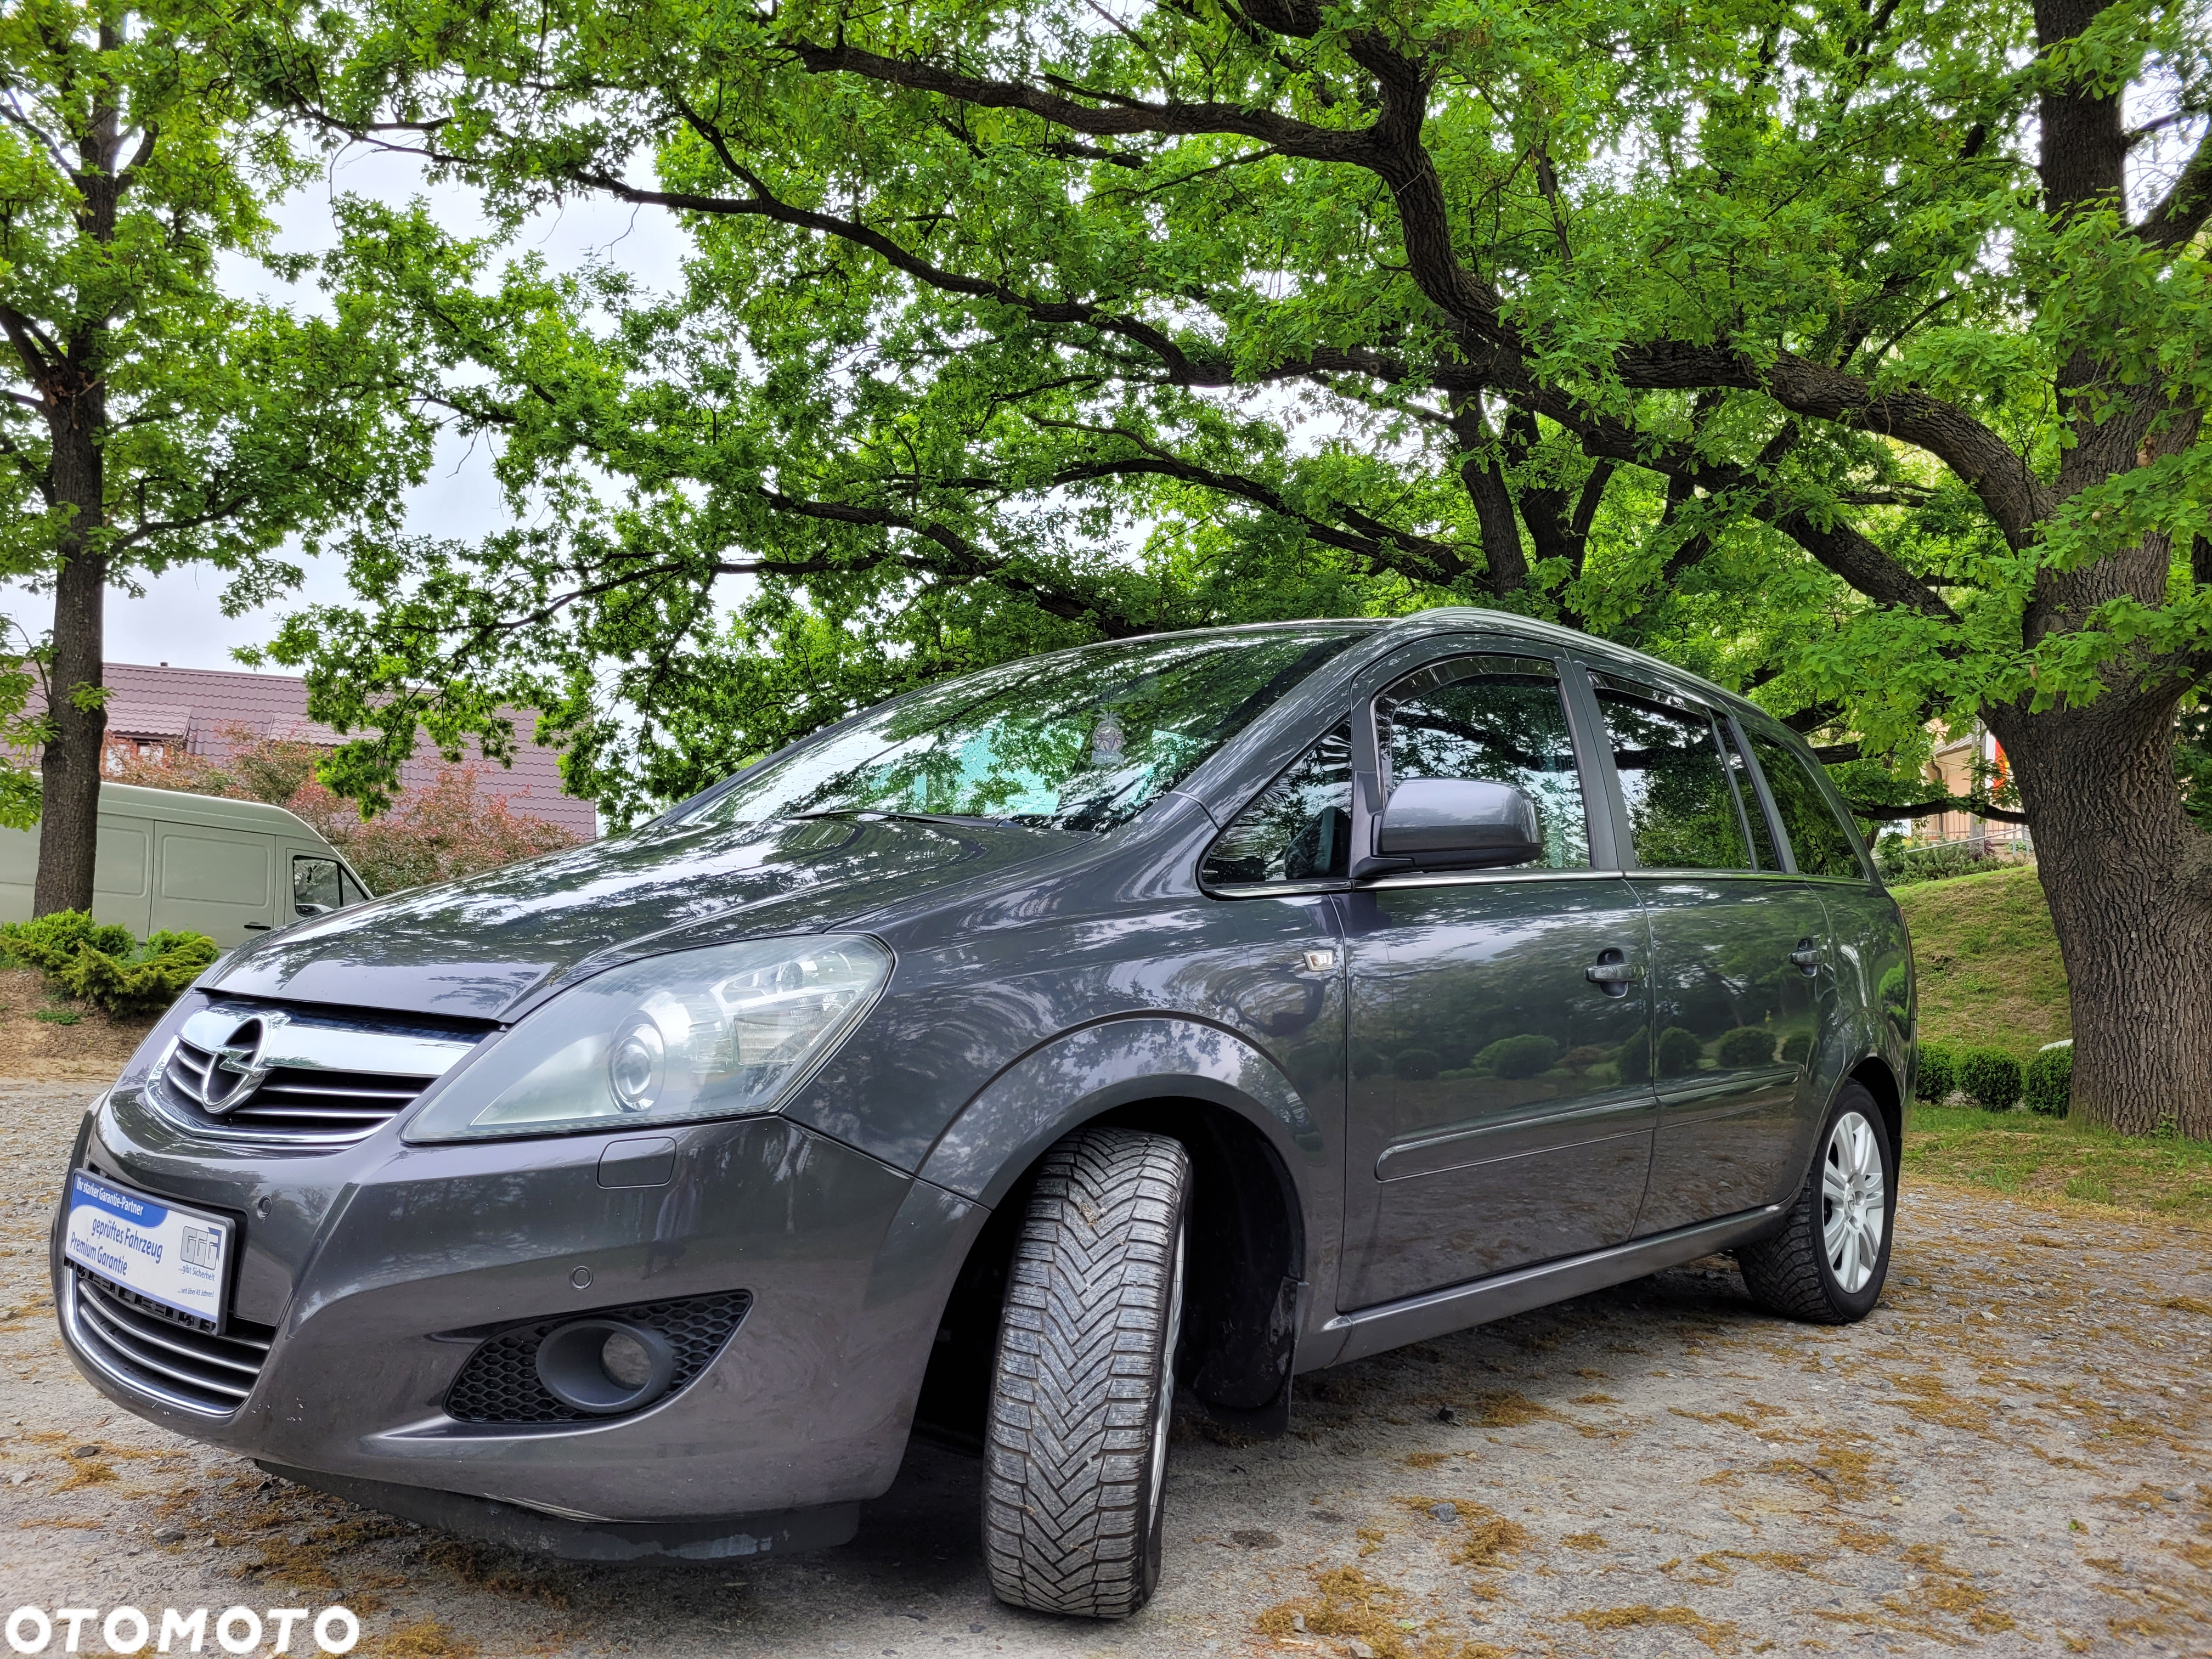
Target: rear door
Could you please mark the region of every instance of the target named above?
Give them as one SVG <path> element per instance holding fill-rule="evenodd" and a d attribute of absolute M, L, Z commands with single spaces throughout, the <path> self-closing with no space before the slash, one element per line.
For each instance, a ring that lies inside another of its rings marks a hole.
<path fill-rule="evenodd" d="M 1552 653 L 1511 645 L 1443 655 L 1385 684 L 1354 720 L 1354 742 L 1382 800 L 1407 778 L 1480 778 L 1512 783 L 1536 802 L 1546 850 L 1518 869 L 1376 875 L 1345 894 L 1351 1002 L 1346 1241 L 1339 1306 L 1365 1307 L 1629 1237 L 1644 1189 L 1655 1106 L 1650 1084 L 1645 927 L 1638 896 L 1614 865 L 1608 818 L 1601 811 L 1595 840 L 1589 800 L 1600 795 L 1596 748 Z"/>
<path fill-rule="evenodd" d="M 1661 1106 L 1649 1190 L 1637 1231 L 1647 1235 L 1771 1202 L 1791 1177 L 1810 1070 L 1832 998 L 1824 994 L 1828 921 L 1817 896 L 1784 864 L 1731 719 L 1723 711 L 1674 689 L 1607 671 L 1590 675 L 1620 787 L 1632 883 L 1648 914 L 1652 953 L 1653 1079 Z"/>

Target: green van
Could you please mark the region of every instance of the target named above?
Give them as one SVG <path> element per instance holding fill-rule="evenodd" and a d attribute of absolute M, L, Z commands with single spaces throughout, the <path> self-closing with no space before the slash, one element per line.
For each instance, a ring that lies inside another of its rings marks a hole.
<path fill-rule="evenodd" d="M 343 908 L 370 896 L 365 884 L 336 850 L 301 818 L 274 805 L 113 783 L 101 784 L 93 909 L 97 921 L 123 925 L 140 937 L 164 929 L 204 933 L 225 948 L 306 917 Z M 31 919 L 40 830 L 0 830 L 0 921 Z"/>

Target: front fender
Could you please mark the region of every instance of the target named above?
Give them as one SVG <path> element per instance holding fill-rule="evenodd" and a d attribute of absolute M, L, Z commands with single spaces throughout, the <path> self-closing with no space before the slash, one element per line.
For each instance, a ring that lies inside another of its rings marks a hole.
<path fill-rule="evenodd" d="M 1222 1026 L 1188 1018 L 1132 1015 L 1065 1033 L 1007 1066 L 971 1099 L 933 1144 L 917 1174 L 925 1182 L 994 1208 L 1048 1146 L 1083 1123 L 1133 1103 L 1178 1099 L 1203 1101 L 1235 1113 L 1259 1130 L 1273 1147 L 1297 1191 L 1310 1263 L 1334 1248 L 1339 1159 L 1330 1158 L 1331 1135 L 1285 1073 L 1260 1048 Z"/>

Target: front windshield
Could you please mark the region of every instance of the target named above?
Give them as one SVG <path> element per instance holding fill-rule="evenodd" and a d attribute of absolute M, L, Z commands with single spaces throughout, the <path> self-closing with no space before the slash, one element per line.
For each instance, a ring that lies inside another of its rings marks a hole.
<path fill-rule="evenodd" d="M 1123 824 L 1320 665 L 1361 635 L 1357 628 L 1315 627 L 1153 637 L 1011 664 L 913 693 L 819 743 L 772 763 L 684 814 L 681 822 L 747 823 L 821 813 L 871 811 L 974 817 L 1093 832 Z"/>

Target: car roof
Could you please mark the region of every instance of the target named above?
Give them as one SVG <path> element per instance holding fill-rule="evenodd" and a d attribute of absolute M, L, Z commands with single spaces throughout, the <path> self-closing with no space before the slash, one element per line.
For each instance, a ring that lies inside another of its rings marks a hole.
<path fill-rule="evenodd" d="M 1771 723 L 1774 717 L 1743 696 L 1665 659 L 1562 625 L 1501 610 L 1479 606 L 1434 607 L 1390 621 L 1386 626 L 1391 633 L 1409 637 L 1468 630 L 1510 631 L 1632 672 L 1657 672 L 1676 684 L 1692 689 L 1732 709 L 1750 714 Z"/>
<path fill-rule="evenodd" d="M 1729 708 L 1772 725 L 1774 717 L 1741 695 L 1662 659 L 1567 627 L 1502 609 L 1465 605 L 1434 607 L 1395 617 L 1374 618 L 1313 617 L 1175 631 L 1145 637 L 1231 635 L 1265 631 L 1326 628 L 1387 636 L 1393 643 L 1467 631 L 1507 632 L 1581 654 L 1632 673 L 1658 674 L 1676 686 L 1693 690 Z"/>

